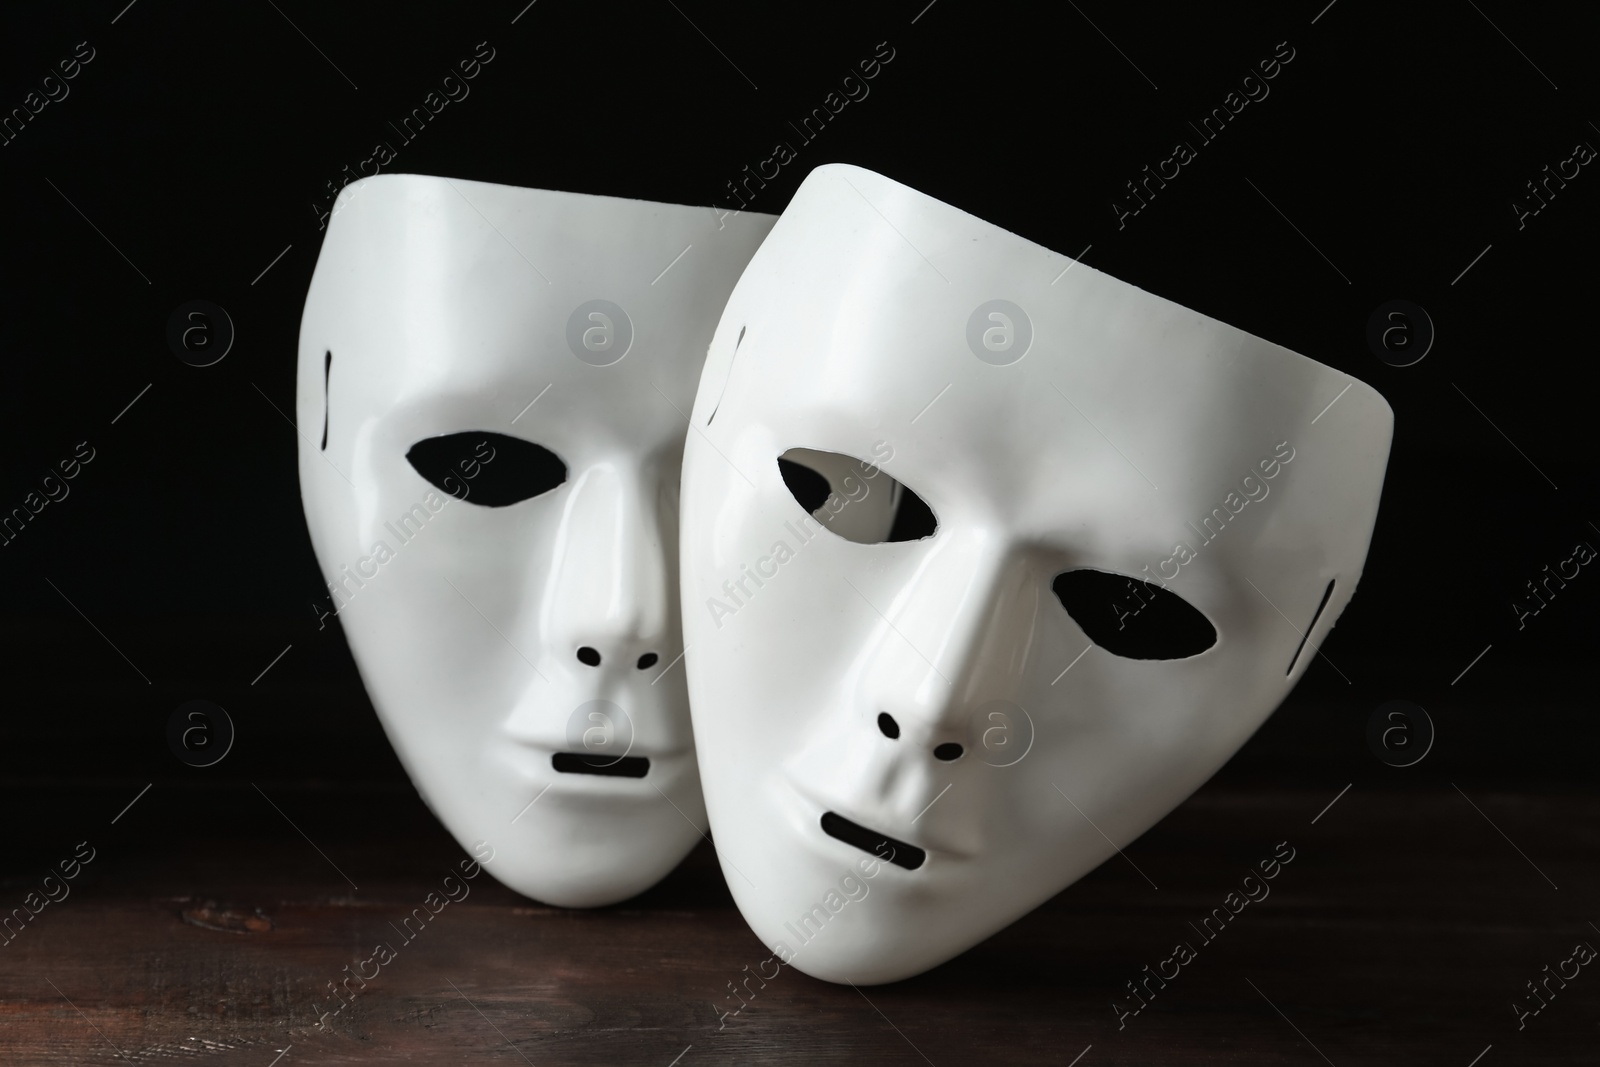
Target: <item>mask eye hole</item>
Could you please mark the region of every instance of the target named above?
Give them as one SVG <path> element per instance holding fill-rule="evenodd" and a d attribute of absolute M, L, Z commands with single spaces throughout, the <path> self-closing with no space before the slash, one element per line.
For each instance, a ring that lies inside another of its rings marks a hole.
<path fill-rule="evenodd" d="M 1197 609 L 1172 591 L 1128 576 L 1080 568 L 1057 575 L 1051 587 L 1065 609 L 1093 643 L 1115 655 L 1126 658 L 1150 660 L 1182 659 L 1198 655 L 1215 645 L 1218 635 L 1212 623 Z"/>
<path fill-rule="evenodd" d="M 405 457 L 419 474 L 436 487 L 455 498 L 490 507 L 504 507 L 551 491 L 567 480 L 567 466 L 551 451 L 528 440 L 489 431 L 466 431 L 422 439 L 411 446 Z"/>
<path fill-rule="evenodd" d="M 833 533 L 855 543 L 868 544 L 918 540 L 935 534 L 938 524 L 930 507 L 914 492 L 867 461 L 838 453 L 793 447 L 776 459 L 780 475 L 792 498 L 811 518 Z"/>
<path fill-rule="evenodd" d="M 780 457 L 777 462 L 784 482 L 795 500 L 808 514 L 823 506 L 832 490 L 827 478 L 811 467 L 785 457 Z"/>

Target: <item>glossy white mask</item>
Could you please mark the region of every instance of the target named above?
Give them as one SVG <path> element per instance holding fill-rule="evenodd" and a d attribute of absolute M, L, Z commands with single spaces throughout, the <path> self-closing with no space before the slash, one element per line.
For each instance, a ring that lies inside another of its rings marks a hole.
<path fill-rule="evenodd" d="M 1344 374 L 1105 275 L 868 170 L 830 165 L 810 174 L 735 288 L 714 337 L 696 403 L 683 469 L 682 578 L 694 733 L 715 843 L 736 903 L 762 942 L 797 968 L 823 979 L 872 984 L 910 976 L 947 960 L 1036 907 L 1139 835 L 1198 787 L 1249 737 L 1294 686 L 1356 588 L 1373 528 L 1392 431 L 1392 412 L 1376 391 Z M 937 525 L 930 537 L 884 540 L 905 489 L 925 503 Z"/>
<path fill-rule="evenodd" d="M 491 873 L 521 893 L 560 906 L 594 906 L 626 899 L 658 881 L 699 841 L 704 819 L 684 685 L 676 574 L 678 482 L 687 415 L 710 336 L 738 274 L 773 223 L 772 216 L 719 217 L 714 210 L 401 174 L 353 182 L 339 197 L 310 288 L 301 328 L 297 396 L 302 497 L 317 557 L 369 695 L 411 780 L 463 847 L 485 840 L 494 851 Z"/>

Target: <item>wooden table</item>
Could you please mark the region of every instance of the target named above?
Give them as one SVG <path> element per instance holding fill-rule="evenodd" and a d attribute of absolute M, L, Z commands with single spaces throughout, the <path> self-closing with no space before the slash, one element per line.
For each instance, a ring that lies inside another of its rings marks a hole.
<path fill-rule="evenodd" d="M 360 1063 L 703 1064 L 708 1063 L 1053 1064 L 1522 1064 L 1595 1062 L 1600 976 L 1585 969 L 1520 1030 L 1511 1003 L 1581 940 L 1600 942 L 1600 801 L 1586 792 L 1461 792 L 1450 786 L 1398 790 L 1365 782 L 1246 787 L 1217 779 L 1117 857 L 1009 929 L 931 973 L 887 987 L 832 986 L 787 969 L 740 1002 L 729 991 L 768 955 L 738 916 L 707 844 L 658 887 L 625 905 L 583 912 L 541 907 L 482 876 L 406 944 L 395 929 L 463 854 L 406 787 L 158 785 L 119 815 L 139 784 L 5 790 L 7 821 L 26 849 L 8 849 L 4 907 L 18 906 L 52 863 L 85 839 L 96 852 L 60 903 L 50 903 L 0 953 L 0 1062 L 9 1064 L 202 1062 L 256 1067 Z M 1192 929 L 1278 841 L 1296 849 L 1265 900 L 1249 905 L 1212 943 Z M 1112 1002 L 1134 1005 L 1124 986 L 1169 955 L 1178 940 L 1197 946 L 1196 958 L 1121 1027 Z M 402 947 L 337 1015 L 326 988 L 383 940 Z"/>

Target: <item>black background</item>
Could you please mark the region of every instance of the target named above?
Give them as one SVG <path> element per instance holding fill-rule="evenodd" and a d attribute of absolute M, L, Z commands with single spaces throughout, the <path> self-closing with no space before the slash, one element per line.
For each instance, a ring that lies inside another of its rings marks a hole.
<path fill-rule="evenodd" d="M 1424 786 L 1510 784 L 1559 790 L 1588 786 L 1596 747 L 1592 657 L 1600 579 L 1591 565 L 1519 632 L 1510 604 L 1542 567 L 1567 558 L 1580 537 L 1600 548 L 1594 472 L 1593 238 L 1600 184 L 1590 165 L 1519 231 L 1512 200 L 1581 141 L 1600 146 L 1593 54 L 1597 16 L 1576 6 L 1338 3 L 1060 6 L 952 0 L 752 7 L 698 0 L 605 7 L 554 0 L 480 5 L 117 2 L 9 6 L 0 17 L 0 108 L 12 108 L 85 39 L 96 56 L 0 155 L 7 304 L 0 322 L 0 513 L 14 508 L 82 440 L 96 459 L 0 553 L 0 624 L 6 654 L 3 784 L 35 808 L 21 833 L 59 850 L 56 798 L 91 785 L 117 797 L 202 783 L 404 783 L 335 624 L 320 630 L 312 604 L 321 589 L 299 501 L 291 410 L 299 315 L 321 240 L 317 204 L 384 139 L 400 148 L 389 170 L 697 204 L 731 204 L 725 186 L 786 139 L 800 152 L 750 207 L 777 213 L 812 166 L 839 160 L 873 168 L 1061 252 L 1123 279 L 1327 363 L 1378 387 L 1397 413 L 1394 447 L 1371 555 L 1357 596 L 1294 695 L 1222 773 L 1226 779 Z M 1229 127 L 1121 229 L 1111 203 L 1200 119 L 1285 40 L 1296 56 Z M 1427 760 L 1403 770 L 1380 763 L 1365 741 L 1369 711 L 1397 697 L 1426 706 L 1439 733 Z M 191 698 L 226 707 L 239 733 L 229 757 L 209 769 L 185 767 L 166 746 L 167 716 Z M 178 361 L 164 339 L 170 313 L 193 298 L 226 307 L 238 334 L 226 359 L 203 369 Z M 1438 328 L 1430 354 L 1410 368 L 1384 364 L 1365 342 L 1369 314 L 1396 297 L 1420 303 Z M 886 40 L 895 58 L 813 143 L 801 146 L 789 128 Z M 485 40 L 496 57 L 411 145 L 389 129 Z"/>

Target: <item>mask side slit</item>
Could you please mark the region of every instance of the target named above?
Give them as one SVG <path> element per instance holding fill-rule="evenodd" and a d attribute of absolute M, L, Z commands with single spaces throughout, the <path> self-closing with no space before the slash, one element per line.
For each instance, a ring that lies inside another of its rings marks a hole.
<path fill-rule="evenodd" d="M 1310 623 L 1302 635 L 1302 639 L 1286 671 L 1286 675 L 1291 674 L 1300 657 L 1316 624 L 1330 599 L 1337 579 L 1331 579 L 1327 586 L 1321 601 Z"/>

